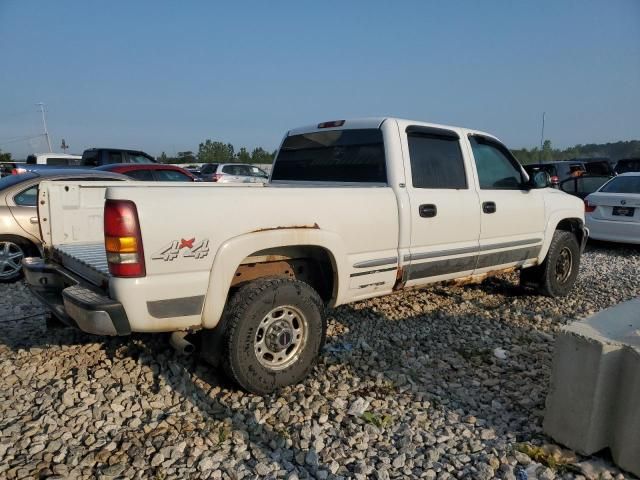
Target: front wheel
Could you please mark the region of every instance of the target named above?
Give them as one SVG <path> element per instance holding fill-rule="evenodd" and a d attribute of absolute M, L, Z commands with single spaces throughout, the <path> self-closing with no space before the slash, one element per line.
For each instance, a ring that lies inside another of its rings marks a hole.
<path fill-rule="evenodd" d="M 282 278 L 259 279 L 242 287 L 232 298 L 223 318 L 223 353 L 222 360 L 227 374 L 243 388 L 257 394 L 267 394 L 281 387 L 299 382 L 306 377 L 313 366 L 324 344 L 326 329 L 323 303 L 317 292 L 307 284 L 296 280 Z"/>
<path fill-rule="evenodd" d="M 580 261 L 580 248 L 575 235 L 567 231 L 557 230 L 553 236 L 546 259 L 540 266 L 521 270 L 521 283 L 525 285 L 534 284 L 540 293 L 550 297 L 559 297 L 566 296 L 573 287 L 579 271 Z"/>

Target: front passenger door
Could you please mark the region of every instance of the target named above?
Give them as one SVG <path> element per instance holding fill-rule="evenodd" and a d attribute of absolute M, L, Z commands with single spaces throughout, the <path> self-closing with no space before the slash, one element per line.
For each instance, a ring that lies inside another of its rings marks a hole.
<path fill-rule="evenodd" d="M 477 172 L 481 210 L 480 233 L 480 248 L 475 275 L 493 270 L 519 265 L 538 256 L 544 238 L 545 220 L 544 189 L 530 189 L 526 187 L 524 171 L 507 148 L 494 139 L 478 135 L 470 135 L 469 141 Z"/>

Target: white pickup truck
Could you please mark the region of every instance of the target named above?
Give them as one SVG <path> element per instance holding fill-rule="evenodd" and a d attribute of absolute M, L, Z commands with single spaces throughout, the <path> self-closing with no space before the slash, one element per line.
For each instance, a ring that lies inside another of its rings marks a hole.
<path fill-rule="evenodd" d="M 213 363 L 219 362 L 241 388 L 263 394 L 303 379 L 311 369 L 326 339 L 324 309 L 439 281 L 481 279 L 489 274 L 519 269 L 522 282 L 549 296 L 563 296 L 572 288 L 579 270 L 580 256 L 587 239 L 582 201 L 549 187 L 549 176 L 542 171 L 530 179 L 506 147 L 489 134 L 467 129 L 392 118 L 375 118 L 321 123 L 289 131 L 282 141 L 268 184 L 210 184 L 41 182 L 38 208 L 45 256 L 24 261 L 27 282 L 58 318 L 92 334 L 126 335 L 132 332 L 172 332 L 172 344 L 187 351 L 193 346 L 184 335 L 198 331 L 201 355 Z"/>

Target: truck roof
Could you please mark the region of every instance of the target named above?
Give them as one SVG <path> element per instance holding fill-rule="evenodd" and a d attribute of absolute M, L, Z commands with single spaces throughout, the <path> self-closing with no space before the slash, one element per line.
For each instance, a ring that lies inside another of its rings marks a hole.
<path fill-rule="evenodd" d="M 356 129 L 379 128 L 384 121 L 391 120 L 401 123 L 408 123 L 418 125 L 452 130 L 462 134 L 473 134 L 496 138 L 494 135 L 481 131 L 467 128 L 421 121 L 388 116 L 390 117 L 367 117 L 347 119 L 331 120 L 328 122 L 343 122 L 340 126 L 336 126 L 320 128 L 319 127 L 323 122 L 304 126 L 293 129 L 287 132 L 288 136 L 319 131 L 347 129 Z"/>

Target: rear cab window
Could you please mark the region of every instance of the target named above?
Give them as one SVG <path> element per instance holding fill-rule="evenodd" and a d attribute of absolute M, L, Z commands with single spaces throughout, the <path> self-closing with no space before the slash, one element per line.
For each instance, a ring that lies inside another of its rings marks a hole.
<path fill-rule="evenodd" d="M 292 135 L 285 138 L 275 160 L 271 178 L 272 182 L 291 182 L 346 183 L 387 184 L 386 162 L 382 131 L 378 129 L 344 129 L 321 131 Z"/>
<path fill-rule="evenodd" d="M 600 191 L 606 193 L 635 194 L 640 194 L 640 175 L 631 175 L 629 176 L 619 176 L 614 178 L 603 186 Z"/>

